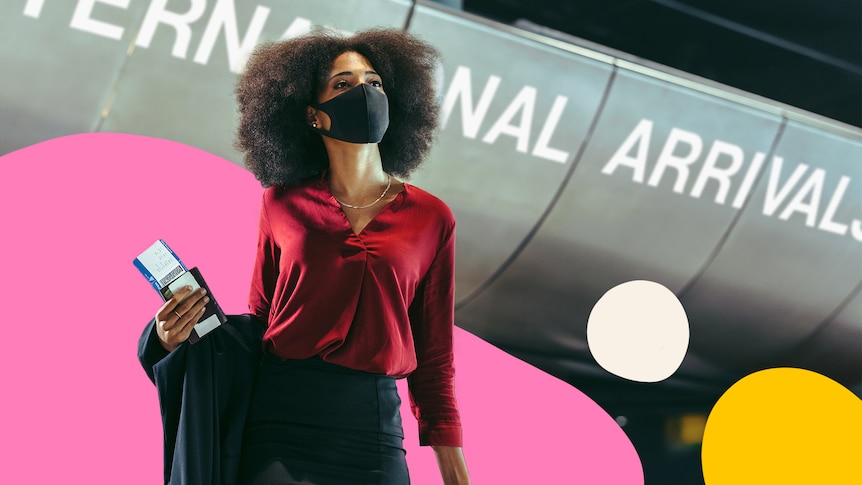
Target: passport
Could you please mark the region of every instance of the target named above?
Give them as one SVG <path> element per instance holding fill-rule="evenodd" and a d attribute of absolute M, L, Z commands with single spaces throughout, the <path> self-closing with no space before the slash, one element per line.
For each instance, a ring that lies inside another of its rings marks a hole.
<path fill-rule="evenodd" d="M 206 304 L 203 315 L 195 326 L 188 340 L 190 344 L 196 343 L 204 336 L 227 321 L 227 318 L 197 267 L 187 268 L 178 257 L 163 240 L 159 239 L 136 258 L 134 264 L 142 274 L 158 292 L 164 302 L 170 299 L 176 291 L 185 286 L 191 286 L 193 290 L 203 287 L 211 300 Z"/>

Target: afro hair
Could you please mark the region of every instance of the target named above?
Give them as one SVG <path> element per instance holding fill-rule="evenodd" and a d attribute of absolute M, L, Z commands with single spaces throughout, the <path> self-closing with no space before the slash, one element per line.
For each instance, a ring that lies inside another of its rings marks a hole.
<path fill-rule="evenodd" d="M 264 187 L 295 185 L 307 178 L 320 175 L 328 166 L 327 156 L 321 137 L 307 127 L 307 107 L 316 105 L 318 94 L 325 83 L 334 60 L 342 53 L 352 51 L 364 56 L 383 80 L 390 107 L 390 125 L 379 146 L 384 171 L 405 178 L 425 160 L 434 137 L 439 111 L 435 89 L 434 75 L 439 63 L 439 55 L 435 48 L 405 32 L 391 29 L 372 29 L 347 37 L 328 30 L 316 30 L 307 35 L 278 42 L 262 44 L 252 54 L 244 72 L 238 79 L 236 89 L 240 118 L 235 147 L 244 154 L 245 163 Z"/>

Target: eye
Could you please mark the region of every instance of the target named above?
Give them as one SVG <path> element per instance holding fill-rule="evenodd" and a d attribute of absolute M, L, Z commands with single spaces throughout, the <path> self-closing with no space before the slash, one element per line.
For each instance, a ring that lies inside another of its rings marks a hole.
<path fill-rule="evenodd" d="M 376 88 L 382 88 L 383 86 L 381 81 L 377 79 L 372 79 L 367 83 Z"/>
<path fill-rule="evenodd" d="M 341 89 L 345 88 L 349 86 L 348 82 L 344 80 L 338 80 L 333 86 L 334 89 Z"/>

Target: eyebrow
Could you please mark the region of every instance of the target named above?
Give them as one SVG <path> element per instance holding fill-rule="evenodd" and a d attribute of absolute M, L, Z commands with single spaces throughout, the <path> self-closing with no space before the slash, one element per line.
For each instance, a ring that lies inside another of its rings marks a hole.
<path fill-rule="evenodd" d="M 345 71 L 336 74 L 332 76 L 328 79 L 328 81 L 340 76 L 347 75 L 351 75 L 355 74 L 351 71 Z M 378 72 L 372 71 L 367 71 L 366 70 L 365 75 L 369 75 L 370 74 L 379 76 Z"/>

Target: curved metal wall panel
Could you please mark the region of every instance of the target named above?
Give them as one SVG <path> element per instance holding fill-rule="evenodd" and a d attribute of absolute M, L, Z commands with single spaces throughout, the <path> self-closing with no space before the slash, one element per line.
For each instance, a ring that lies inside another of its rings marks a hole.
<path fill-rule="evenodd" d="M 146 5 L 135 1 L 125 10 L 102 5 L 88 16 L 79 2 L 48 2 L 39 9 L 25 7 L 24 2 L 0 2 L 0 73 L 0 155 L 56 137 L 93 130 L 126 56 L 127 42 L 92 33 L 92 22 L 85 20 L 96 16 L 105 23 L 124 26 L 133 24 L 142 14 Z M 134 33 L 125 28 L 122 34 L 127 38 Z"/>
<path fill-rule="evenodd" d="M 124 76 L 117 84 L 115 100 L 101 130 L 133 133 L 174 140 L 206 150 L 241 164 L 241 159 L 232 146 L 237 121 L 236 106 L 233 92 L 236 74 L 240 69 L 240 49 L 234 48 L 234 66 L 230 65 L 225 32 L 220 30 L 211 50 L 205 39 L 207 30 L 224 18 L 237 29 L 239 42 L 258 26 L 261 41 L 274 40 L 306 32 L 314 25 L 324 25 L 350 31 L 377 26 L 403 27 L 410 9 L 410 2 L 389 0 L 354 0 L 335 2 L 322 2 L 311 0 L 270 0 L 253 2 L 204 2 L 207 6 L 192 25 L 190 41 L 182 44 L 173 26 L 158 24 L 146 49 L 137 44 L 124 69 Z M 179 12 L 189 8 L 187 2 L 171 2 Z M 220 8 L 235 3 L 235 10 Z M 138 43 L 142 42 L 140 32 Z"/>
<path fill-rule="evenodd" d="M 409 31 L 435 44 L 443 54 L 443 86 L 441 90 L 444 124 L 430 159 L 414 179 L 415 183 L 433 192 L 452 206 L 458 220 L 458 266 L 457 299 L 462 300 L 486 281 L 518 247 L 551 202 L 588 130 L 610 76 L 611 66 L 528 40 L 445 11 L 417 5 L 411 20 Z"/>
<path fill-rule="evenodd" d="M 862 367 L 862 310 L 862 291 L 857 291 L 854 297 L 831 319 L 797 345 L 785 352 L 780 358 L 786 365 L 809 369 L 815 369 L 849 386 L 861 384 L 860 375 Z M 855 267 L 862 274 L 862 262 L 857 261 Z"/>
<path fill-rule="evenodd" d="M 862 326 L 859 321 L 862 316 L 862 293 L 858 293 L 832 320 L 825 323 L 809 336 L 805 337 L 802 341 L 785 351 L 773 359 L 783 365 L 815 370 L 848 386 L 859 385 L 862 366 Z M 857 263 L 857 269 L 862 273 L 862 267 Z"/>
<path fill-rule="evenodd" d="M 732 206 L 751 162 L 760 153 L 768 153 L 779 129 L 780 118 L 636 73 L 619 70 L 600 119 L 565 191 L 532 241 L 499 280 L 462 312 L 472 329 L 504 345 L 531 346 L 535 352 L 585 352 L 586 322 L 593 305 L 609 289 L 628 280 L 645 279 L 658 282 L 677 293 L 703 268 L 740 210 Z M 691 320 L 693 334 L 701 322 Z M 533 325 L 543 328 L 537 333 Z"/>
<path fill-rule="evenodd" d="M 0 43 L 0 54 L 4 67 L 0 82 L 0 105 L 5 113 L 0 119 L 0 155 L 54 137 L 87 131 L 116 131 L 170 139 L 201 148 L 241 164 L 240 156 L 231 148 L 237 117 L 232 87 L 247 52 L 259 40 L 273 40 L 306 32 L 314 25 L 325 25 L 348 31 L 382 25 L 403 28 L 413 2 L 406 0 L 342 0 L 338 2 L 319 2 L 311 0 L 261 0 L 254 2 L 237 2 L 233 0 L 151 0 L 147 2 L 130 2 L 126 8 L 95 2 L 5 2 L 0 8 L 0 29 L 6 42 Z"/>
<path fill-rule="evenodd" d="M 749 367 L 782 364 L 788 351 L 797 348 L 849 298 L 853 297 L 862 276 L 862 141 L 846 138 L 790 121 L 775 151 L 775 157 L 764 164 L 763 173 L 743 214 L 712 263 L 682 300 L 692 317 L 704 322 L 702 330 L 692 336 L 692 345 L 703 349 L 710 358 Z M 857 356 L 862 352 L 862 315 L 845 313 L 828 326 L 835 335 L 854 336 Z M 859 379 L 862 369 L 858 367 L 843 373 Z M 727 343 L 735 339 L 733 355 L 727 355 Z M 810 370 L 820 370 L 813 362 Z"/>

